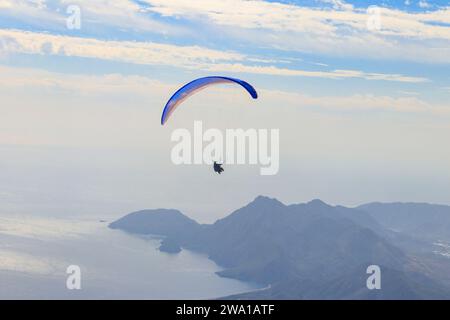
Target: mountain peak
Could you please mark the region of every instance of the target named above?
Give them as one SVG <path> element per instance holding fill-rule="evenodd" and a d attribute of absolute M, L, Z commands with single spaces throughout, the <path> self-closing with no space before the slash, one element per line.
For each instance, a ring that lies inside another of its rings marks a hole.
<path fill-rule="evenodd" d="M 306 204 L 314 207 L 328 207 L 330 206 L 321 200 L 319 199 L 314 199 L 309 202 Z"/>
<path fill-rule="evenodd" d="M 277 205 L 277 206 L 281 205 L 284 206 L 280 201 L 275 198 L 271 198 L 266 196 L 260 195 L 256 197 L 250 204 L 273 205 Z"/>

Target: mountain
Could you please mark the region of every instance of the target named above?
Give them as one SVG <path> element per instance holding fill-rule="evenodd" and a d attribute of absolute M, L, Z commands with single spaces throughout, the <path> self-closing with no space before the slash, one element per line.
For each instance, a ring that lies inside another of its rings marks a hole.
<path fill-rule="evenodd" d="M 358 207 L 357 209 L 366 212 L 380 224 L 385 228 L 389 229 L 412 236 L 433 241 L 443 241 L 450 242 L 450 206 L 440 205 L 435 205 L 424 203 L 370 203 Z"/>
<path fill-rule="evenodd" d="M 405 258 L 400 250 L 388 243 L 371 230 L 356 223 L 348 213 L 339 208 L 335 208 L 318 201 L 313 201 L 307 204 L 286 206 L 277 200 L 259 196 L 254 201 L 225 218 L 218 221 L 198 235 L 194 240 L 180 241 L 184 247 L 206 253 L 216 262 L 227 268 L 220 275 L 239 279 L 243 279 L 265 284 L 271 284 L 277 281 L 294 278 L 331 276 L 364 262 L 371 264 L 375 262 L 401 268 Z"/>
<path fill-rule="evenodd" d="M 420 273 L 408 272 L 404 272 L 380 265 L 382 272 L 381 290 L 368 290 L 366 286 L 367 275 L 365 274 L 366 266 L 360 266 L 343 273 L 337 277 L 312 280 L 308 279 L 298 280 L 283 281 L 264 289 L 225 297 L 223 299 L 237 300 L 258 299 L 280 299 L 289 300 L 293 299 L 322 300 L 335 300 L 339 299 L 350 300 L 413 300 L 448 299 L 450 294 L 449 290 L 434 280 Z"/>
<path fill-rule="evenodd" d="M 130 233 L 156 235 L 168 237 L 178 237 L 176 236 L 187 237 L 189 234 L 197 232 L 200 226 L 197 222 L 187 217 L 177 210 L 171 209 L 157 209 L 153 210 L 143 210 L 131 213 L 110 224 L 109 227 L 112 229 L 120 229 Z"/>
<path fill-rule="evenodd" d="M 247 205 L 213 224 L 201 225 L 174 210 L 146 210 L 131 214 L 111 224 L 111 227 L 133 233 L 156 234 L 164 237 L 160 251 L 177 252 L 180 247 L 206 254 L 224 269 L 218 275 L 258 283 L 270 288 L 241 295 L 234 298 L 327 299 L 372 299 L 409 298 L 413 299 L 432 298 L 450 298 L 450 293 L 441 277 L 450 259 L 437 260 L 432 257 L 422 260 L 397 246 L 390 231 L 363 207 L 353 209 L 340 206 L 331 206 L 319 200 L 301 204 L 286 205 L 275 199 L 259 196 Z M 366 267 L 373 264 L 383 266 L 384 292 L 368 290 L 366 286 Z"/>

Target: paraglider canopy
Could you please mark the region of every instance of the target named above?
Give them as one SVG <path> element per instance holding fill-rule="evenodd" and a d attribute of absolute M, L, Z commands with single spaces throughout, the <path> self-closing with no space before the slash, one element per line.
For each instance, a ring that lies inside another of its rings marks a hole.
<path fill-rule="evenodd" d="M 250 94 L 253 99 L 257 99 L 258 95 L 255 89 L 248 83 L 242 80 L 233 78 L 218 76 L 212 76 L 200 78 L 190 82 L 175 92 L 166 104 L 161 117 L 161 125 L 164 125 L 168 119 L 172 114 L 177 107 L 186 99 L 197 92 L 211 85 L 223 83 L 230 83 L 237 84 L 241 86 Z"/>

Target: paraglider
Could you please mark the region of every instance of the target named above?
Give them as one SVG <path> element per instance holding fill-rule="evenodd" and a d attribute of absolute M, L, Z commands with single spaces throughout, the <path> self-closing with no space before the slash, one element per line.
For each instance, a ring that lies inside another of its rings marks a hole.
<path fill-rule="evenodd" d="M 161 125 L 164 125 L 175 110 L 181 103 L 192 95 L 201 90 L 209 86 L 222 83 L 228 83 L 237 84 L 241 86 L 250 94 L 253 99 L 257 99 L 258 95 L 255 89 L 248 83 L 242 80 L 233 78 L 218 76 L 211 76 L 209 77 L 205 77 L 194 80 L 185 85 L 173 94 L 166 104 L 161 117 Z"/>
<path fill-rule="evenodd" d="M 213 168 L 216 173 L 220 174 L 225 170 L 222 168 L 222 164 L 220 164 L 215 161 L 214 160 Z"/>

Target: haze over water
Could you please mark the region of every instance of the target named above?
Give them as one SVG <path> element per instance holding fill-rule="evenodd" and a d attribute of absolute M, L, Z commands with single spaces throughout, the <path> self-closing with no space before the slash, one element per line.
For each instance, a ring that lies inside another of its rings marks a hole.
<path fill-rule="evenodd" d="M 0 220 L 0 299 L 24 298 L 29 299 L 49 299 L 54 298 L 71 299 L 192 299 L 213 298 L 251 290 L 256 288 L 249 284 L 234 280 L 221 278 L 214 273 L 221 269 L 205 256 L 184 250 L 175 256 L 157 251 L 159 240 L 148 237 L 136 237 L 107 227 L 108 223 L 93 219 L 69 220 L 23 216 L 2 216 Z M 80 265 L 82 274 L 82 290 L 66 290 L 66 268 L 71 264 Z"/>

